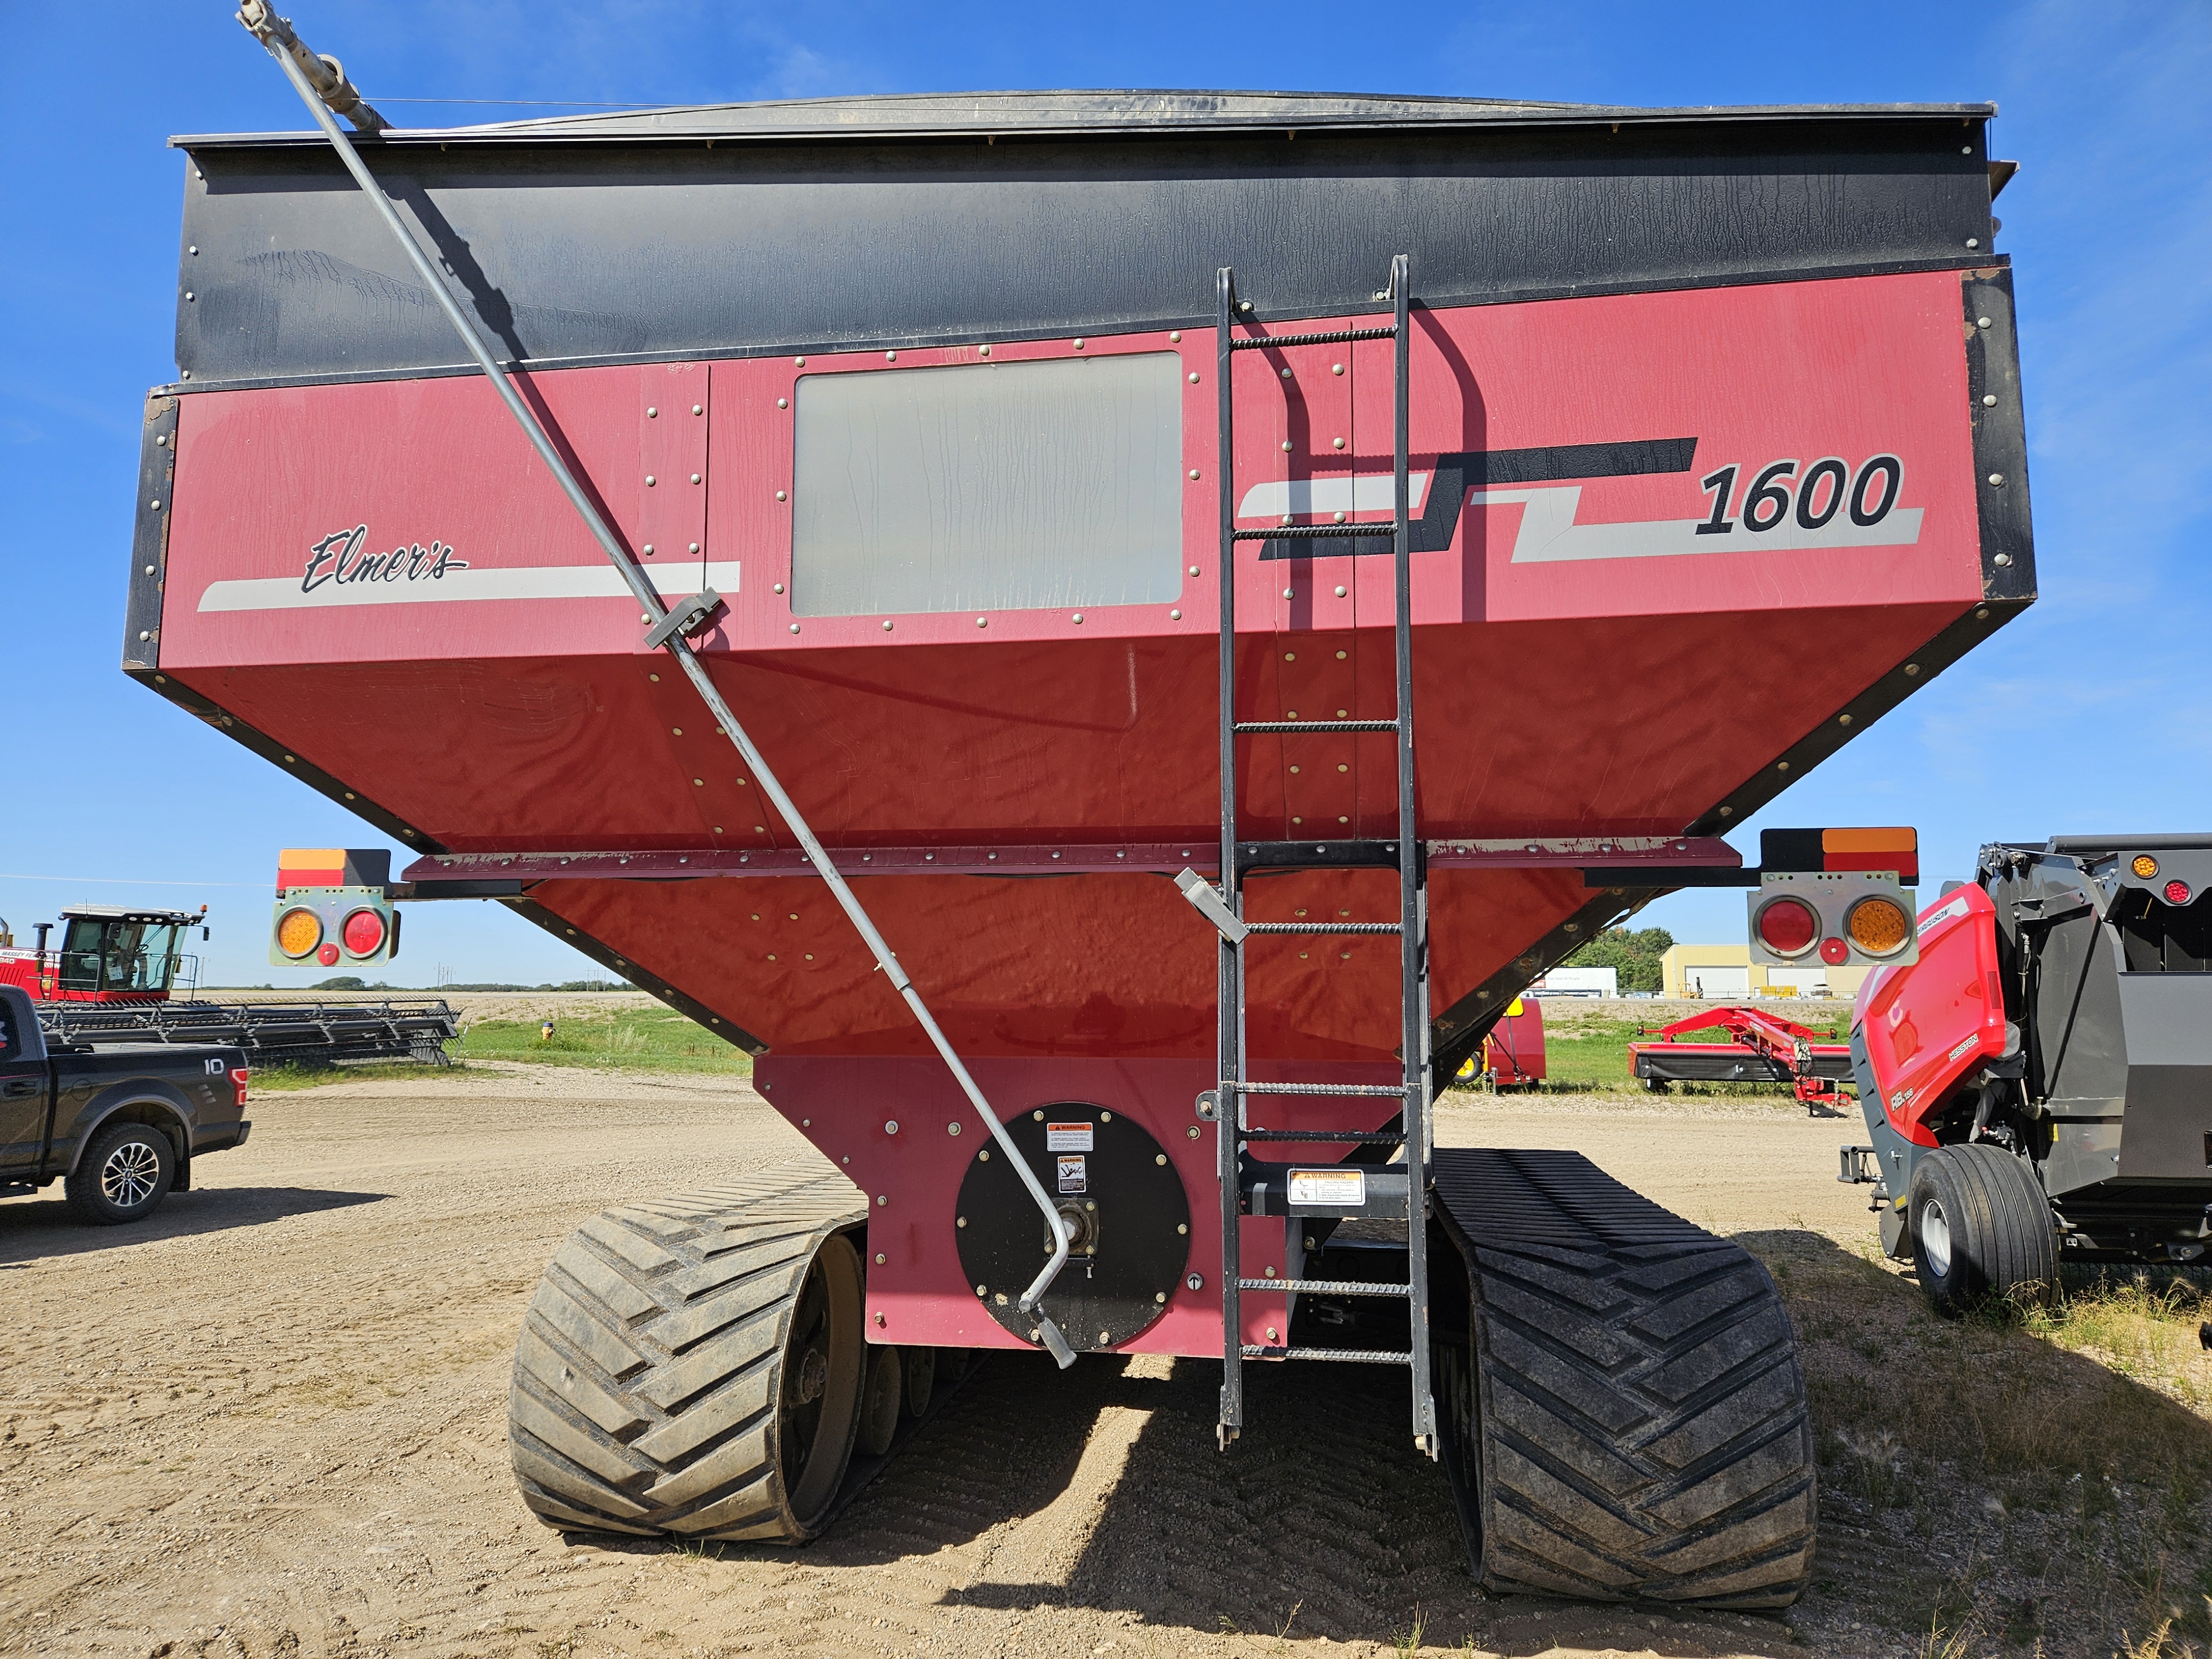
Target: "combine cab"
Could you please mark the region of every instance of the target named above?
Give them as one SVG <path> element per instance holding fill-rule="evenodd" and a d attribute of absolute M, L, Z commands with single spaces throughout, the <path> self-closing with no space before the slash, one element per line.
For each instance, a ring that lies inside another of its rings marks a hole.
<path fill-rule="evenodd" d="M 1938 1309 L 1954 1312 L 1990 1296 L 2035 1300 L 2054 1289 L 2063 1261 L 2200 1262 L 2212 1237 L 2212 836 L 2164 835 L 2133 837 L 2063 836 L 2042 845 L 1994 844 L 1981 848 L 1974 882 L 1954 884 L 1919 916 L 1920 962 L 1869 976 L 1854 1013 L 1850 1054 L 1872 1145 L 1843 1148 L 1841 1179 L 1870 1184 L 1886 1249 L 1917 1263 L 1923 1285 Z"/>
<path fill-rule="evenodd" d="M 38 944 L 28 949 L 0 943 L 0 983 L 14 983 L 40 1002 L 114 1006 L 145 1006 L 166 1001 L 181 981 L 188 988 L 196 976 L 198 958 L 177 949 L 195 927 L 205 933 L 205 906 L 198 913 L 82 904 L 62 909 L 63 937 L 59 950 L 46 950 L 47 924 L 38 925 Z"/>
<path fill-rule="evenodd" d="M 323 132 L 187 138 L 177 379 L 149 399 L 125 671 L 414 849 L 413 896 L 492 897 L 757 1055 L 759 1090 L 824 1156 L 823 1173 L 608 1212 L 561 1249 L 525 1322 L 512 1395 L 514 1461 L 527 1503 L 553 1525 L 705 1538 L 803 1540 L 823 1528 L 951 1352 L 1172 1353 L 1220 1366 L 1219 1441 L 1313 1431 L 1246 1416 L 1249 1366 L 1368 1364 L 1396 1377 L 1414 1441 L 1452 1476 L 1482 1579 L 1495 1587 L 1736 1607 L 1788 1603 L 1810 1570 L 1814 1476 L 1802 1381 L 1775 1289 L 1753 1260 L 1561 1155 L 1434 1148 L 1429 1103 L 1531 979 L 1659 892 L 1745 876 L 1721 836 L 2013 617 L 2033 596 L 2009 275 L 1992 236 L 1984 107 L 1656 112 L 1438 100 L 1139 93 L 856 99 L 398 133 L 258 4 L 246 8 Z M 1728 743 L 1679 741 L 1727 707 Z"/>

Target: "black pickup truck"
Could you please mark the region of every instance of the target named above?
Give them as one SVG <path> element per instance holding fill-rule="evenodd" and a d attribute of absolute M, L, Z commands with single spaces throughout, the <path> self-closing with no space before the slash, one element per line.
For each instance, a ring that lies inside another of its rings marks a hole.
<path fill-rule="evenodd" d="M 242 1118 L 249 1073 L 242 1049 L 223 1045 L 102 1047 L 47 1042 L 29 996 L 18 987 L 0 986 L 0 1196 L 21 1194 L 62 1178 L 70 1206 L 83 1220 L 109 1224 L 137 1221 L 152 1212 L 171 1190 L 188 1188 L 193 1158 L 244 1144 L 251 1125 Z"/>

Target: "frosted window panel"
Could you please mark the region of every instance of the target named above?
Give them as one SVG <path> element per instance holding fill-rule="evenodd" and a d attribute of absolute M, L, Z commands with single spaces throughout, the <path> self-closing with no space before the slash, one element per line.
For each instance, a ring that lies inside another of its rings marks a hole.
<path fill-rule="evenodd" d="M 1182 589 L 1182 366 L 1176 354 L 1148 354 L 811 375 L 798 381 L 792 596 L 797 615 L 817 617 L 1076 607 L 1173 601 Z"/>

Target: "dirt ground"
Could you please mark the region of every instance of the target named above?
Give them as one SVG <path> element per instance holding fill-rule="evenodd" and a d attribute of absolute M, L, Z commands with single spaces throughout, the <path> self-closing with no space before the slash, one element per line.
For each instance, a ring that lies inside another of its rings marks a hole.
<path fill-rule="evenodd" d="M 526 1299 L 558 1242 L 598 1209 L 811 1153 L 742 1082 L 512 1066 L 328 1087 L 258 1099 L 249 1146 L 206 1161 L 148 1225 L 107 1231 L 71 1224 L 58 1192 L 0 1203 L 0 1652 L 186 1656 L 894 1655 L 1330 1655 L 1411 1651 L 1688 1655 L 1919 1652 L 1926 1638 L 1888 1613 L 1904 1575 L 1942 1548 L 1885 1534 L 1844 1500 L 1825 1515 L 1819 1587 L 1789 1618 L 1668 1617 L 1531 1599 L 1489 1600 L 1472 1588 L 1445 1481 L 1408 1443 L 1402 1380 L 1341 1367 L 1257 1370 L 1246 1439 L 1226 1458 L 1212 1449 L 1216 1367 L 1195 1361 L 1084 1362 L 1065 1375 L 1030 1356 L 994 1357 L 817 1544 L 803 1550 L 564 1539 L 530 1516 L 513 1492 L 503 1431 L 508 1364 Z M 1623 1097 L 1451 1098 L 1439 1132 L 1447 1143 L 1571 1146 L 1693 1220 L 1863 1261 L 1869 1227 L 1861 1198 L 1835 1182 L 1836 1147 L 1856 1126 L 1808 1120 L 1785 1103 Z"/>

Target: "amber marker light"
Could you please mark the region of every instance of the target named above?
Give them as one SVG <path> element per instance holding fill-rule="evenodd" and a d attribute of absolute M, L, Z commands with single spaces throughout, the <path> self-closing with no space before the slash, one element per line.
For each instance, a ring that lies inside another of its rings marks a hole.
<path fill-rule="evenodd" d="M 321 921 L 314 909 L 304 907 L 295 907 L 285 912 L 278 921 L 276 933 L 277 946 L 284 955 L 296 958 L 309 956 L 321 941 L 323 932 Z"/>
<path fill-rule="evenodd" d="M 2160 866 L 2154 858 L 2146 854 L 2136 855 L 2132 860 L 2130 866 L 2134 874 L 2139 878 L 2147 880 L 2155 878 L 2159 872 Z"/>
<path fill-rule="evenodd" d="M 1911 939 L 1911 921 L 1902 906 L 1892 899 L 1877 896 L 1864 899 L 1852 908 L 1846 927 L 1852 944 L 1864 954 L 1879 957 L 1894 954 Z"/>

